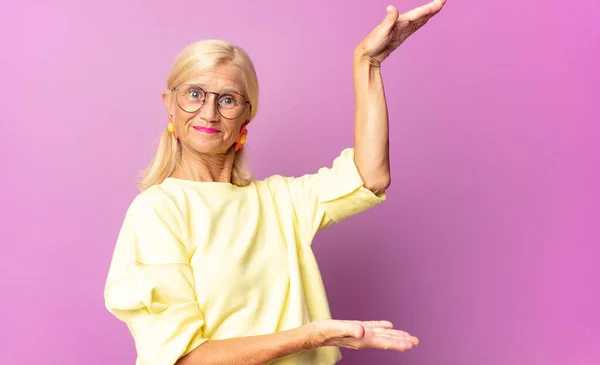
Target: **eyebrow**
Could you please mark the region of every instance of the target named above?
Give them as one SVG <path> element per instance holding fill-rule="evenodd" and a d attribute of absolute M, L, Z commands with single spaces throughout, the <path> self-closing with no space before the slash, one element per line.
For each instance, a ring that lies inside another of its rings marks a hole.
<path fill-rule="evenodd" d="M 236 88 L 228 87 L 221 89 L 221 93 L 235 92 L 236 93 L 243 95 L 242 91 Z"/>
<path fill-rule="evenodd" d="M 242 92 L 242 91 L 234 87 L 226 87 L 217 92 L 220 94 L 232 92 L 239 93 L 237 94 L 244 95 Z M 200 88 L 201 88 L 206 91 L 213 91 L 211 90 L 206 90 L 208 89 L 206 85 L 201 83 L 193 83 L 193 82 L 188 84 L 196 86 Z"/>

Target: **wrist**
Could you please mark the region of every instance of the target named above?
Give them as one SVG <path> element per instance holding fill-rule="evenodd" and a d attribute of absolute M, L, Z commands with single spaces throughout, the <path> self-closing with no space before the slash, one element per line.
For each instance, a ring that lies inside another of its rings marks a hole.
<path fill-rule="evenodd" d="M 360 68 L 379 69 L 381 65 L 381 62 L 364 52 L 360 46 L 355 49 L 353 56 L 353 63 L 356 68 Z"/>
<path fill-rule="evenodd" d="M 316 348 L 320 347 L 325 346 L 330 337 L 319 325 L 320 321 L 314 321 L 307 324 L 298 328 L 298 329 L 302 331 L 306 343 L 307 349 Z"/>

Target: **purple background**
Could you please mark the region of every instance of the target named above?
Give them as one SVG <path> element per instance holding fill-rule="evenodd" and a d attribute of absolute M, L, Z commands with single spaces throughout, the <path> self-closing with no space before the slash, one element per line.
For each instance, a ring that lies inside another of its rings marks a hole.
<path fill-rule="evenodd" d="M 314 242 L 336 319 L 388 319 L 421 338 L 422 347 L 407 353 L 344 350 L 343 364 L 582 365 L 600 364 L 600 166 L 600 34 L 597 1 L 503 1 L 449 0 L 444 10 L 386 61 L 383 70 L 390 112 L 393 177 L 388 203 L 322 233 Z M 125 327 L 105 311 L 102 294 L 108 264 L 125 209 L 137 191 L 133 182 L 154 151 L 154 142 L 168 121 L 160 98 L 172 60 L 185 45 L 203 38 L 222 38 L 244 46 L 255 62 L 261 84 L 261 108 L 250 130 L 248 144 L 252 165 L 260 179 L 270 174 L 299 175 L 329 164 L 338 153 L 352 143 L 353 103 L 351 55 L 354 47 L 385 15 L 385 2 L 379 0 L 343 1 L 124 1 L 32 1 L 4 3 L 1 12 L 1 153 L 0 364 L 133 365 L 135 348 Z M 396 3 L 402 12 L 421 4 L 416 0 Z"/>

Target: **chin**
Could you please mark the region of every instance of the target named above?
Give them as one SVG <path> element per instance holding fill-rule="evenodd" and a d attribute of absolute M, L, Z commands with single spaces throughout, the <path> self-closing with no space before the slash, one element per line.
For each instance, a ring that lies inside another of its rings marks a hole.
<path fill-rule="evenodd" d="M 190 147 L 196 152 L 204 154 L 221 154 L 225 153 L 229 150 L 230 146 L 224 144 L 223 141 L 212 140 L 204 140 L 200 141 L 196 140 L 197 141 L 193 141 Z"/>

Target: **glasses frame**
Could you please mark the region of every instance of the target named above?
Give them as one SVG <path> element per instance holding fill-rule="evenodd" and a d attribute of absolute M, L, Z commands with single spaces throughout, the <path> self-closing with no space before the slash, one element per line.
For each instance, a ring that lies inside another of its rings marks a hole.
<path fill-rule="evenodd" d="M 214 101 L 216 109 L 220 116 L 228 120 L 238 119 L 245 111 L 247 105 L 250 105 L 250 111 L 252 107 L 250 102 L 246 100 L 246 99 L 241 93 L 231 92 L 222 94 L 214 92 L 210 92 L 205 90 L 199 86 L 194 84 L 184 84 L 177 87 L 173 87 L 172 89 L 175 93 L 176 98 L 176 102 L 179 108 L 185 112 L 190 114 L 195 113 L 202 109 L 206 102 L 208 94 L 216 95 Z M 200 107 L 194 111 L 189 111 L 184 109 L 180 104 L 178 98 L 178 92 L 180 88 L 184 86 L 189 86 L 187 85 L 192 85 L 203 91 L 205 97 Z M 241 96 L 245 102 L 244 107 L 238 116 L 231 118 L 225 117 L 221 112 L 219 108 L 218 101 L 220 96 L 235 93 Z"/>

